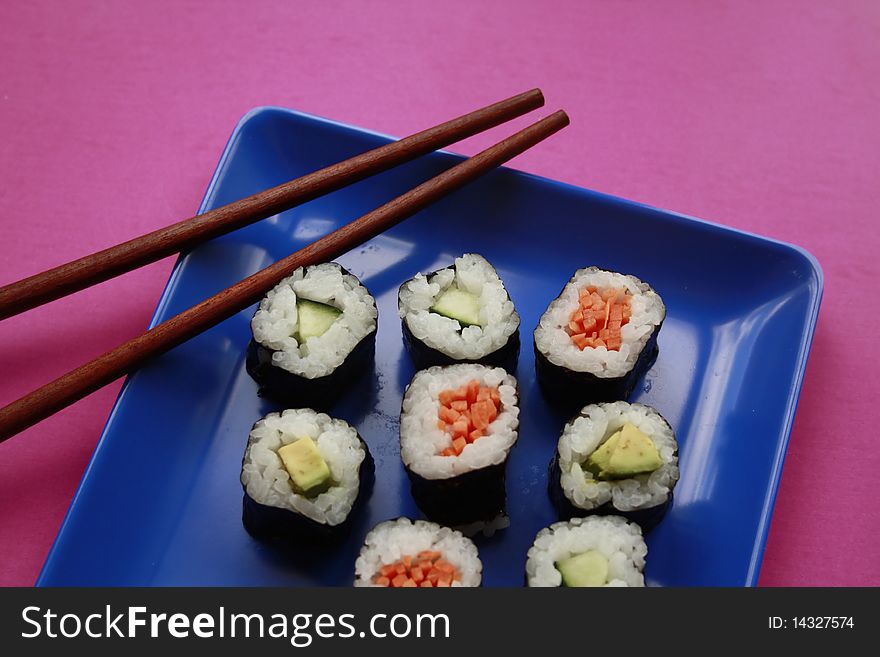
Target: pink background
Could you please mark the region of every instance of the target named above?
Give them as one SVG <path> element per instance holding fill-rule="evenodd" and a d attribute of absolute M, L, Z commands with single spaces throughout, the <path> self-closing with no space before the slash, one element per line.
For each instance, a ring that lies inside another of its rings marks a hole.
<path fill-rule="evenodd" d="M 7 283 L 194 213 L 230 131 L 247 109 L 264 104 L 284 105 L 399 136 L 534 86 L 543 87 L 551 110 L 563 106 L 573 118 L 567 132 L 515 160 L 518 168 L 803 245 L 819 258 L 826 275 L 825 296 L 759 581 L 764 585 L 880 585 L 880 457 L 876 405 L 880 351 L 876 335 L 880 126 L 880 4 L 872 0 L 845 2 L 441 2 L 107 2 L 0 2 L 0 282 Z M 38 573 L 119 389 L 117 382 L 0 446 L 0 585 L 30 585 Z M 0 403 L 6 403 L 143 330 L 174 262 L 170 259 L 0 324 Z M 498 139 L 497 130 L 456 147 L 467 154 Z"/>

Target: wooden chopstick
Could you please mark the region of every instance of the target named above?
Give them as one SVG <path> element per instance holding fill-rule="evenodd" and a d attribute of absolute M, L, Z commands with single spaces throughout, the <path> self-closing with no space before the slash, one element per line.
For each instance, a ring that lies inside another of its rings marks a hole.
<path fill-rule="evenodd" d="M 500 165 L 568 125 L 568 116 L 560 110 L 455 166 L 304 248 L 156 326 L 152 329 L 12 403 L 0 410 L 0 442 L 5 440 L 136 368 L 146 360 L 163 353 L 256 302 L 269 290 L 298 267 L 331 260 L 372 238 L 439 199 Z"/>
<path fill-rule="evenodd" d="M 425 154 L 486 130 L 542 106 L 544 99 L 540 89 L 533 89 L 394 142 L 232 203 L 4 286 L 0 288 L 0 320 L 62 297 L 191 247 L 207 240 L 273 215 Z"/>

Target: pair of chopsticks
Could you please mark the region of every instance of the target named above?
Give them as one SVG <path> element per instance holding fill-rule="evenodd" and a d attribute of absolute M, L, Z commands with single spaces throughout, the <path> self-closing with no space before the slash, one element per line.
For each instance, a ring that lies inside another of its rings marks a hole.
<path fill-rule="evenodd" d="M 135 369 L 147 360 L 161 354 L 252 305 L 284 278 L 301 266 L 332 260 L 384 231 L 519 154 L 568 125 L 568 115 L 559 110 L 320 239 L 158 325 L 135 338 L 85 364 L 0 409 L 0 443 Z M 61 297 L 188 248 L 219 235 L 250 224 L 515 118 L 544 105 L 541 90 L 534 89 L 246 198 L 0 288 L 0 320 Z"/>

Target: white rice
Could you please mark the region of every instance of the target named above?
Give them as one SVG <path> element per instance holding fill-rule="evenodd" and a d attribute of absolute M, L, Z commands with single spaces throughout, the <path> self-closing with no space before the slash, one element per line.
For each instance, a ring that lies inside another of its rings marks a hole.
<path fill-rule="evenodd" d="M 404 394 L 400 426 L 401 457 L 406 467 L 426 479 L 445 479 L 504 462 L 517 437 L 519 411 L 515 378 L 503 369 L 474 364 L 457 364 L 444 367 L 436 366 L 417 372 Z M 439 393 L 465 385 L 474 378 L 483 386 L 498 387 L 502 404 L 498 416 L 488 427 L 486 435 L 467 445 L 459 456 L 439 456 L 441 452 L 452 444 L 451 434 L 437 427 L 440 404 Z"/>
<path fill-rule="evenodd" d="M 300 376 L 311 379 L 328 375 L 341 365 L 361 340 L 376 329 L 378 313 L 374 299 L 356 277 L 345 273 L 337 263 L 325 263 L 298 269 L 290 276 L 284 279 L 263 298 L 251 324 L 255 341 L 272 352 L 272 364 Z M 298 330 L 297 297 L 337 307 L 342 313 L 323 335 L 309 338 L 301 345 L 294 336 Z"/>
<path fill-rule="evenodd" d="M 454 267 L 443 269 L 430 276 L 419 274 L 400 287 L 398 302 L 399 314 L 416 339 L 456 360 L 478 360 L 500 349 L 519 328 L 520 319 L 498 274 L 486 259 L 476 254 L 464 254 L 454 260 Z M 458 321 L 429 311 L 438 296 L 452 285 L 480 297 L 480 325 L 462 327 Z"/>
<path fill-rule="evenodd" d="M 293 511 L 319 523 L 334 526 L 346 520 L 358 496 L 360 468 L 367 455 L 354 429 L 344 421 L 307 409 L 291 409 L 278 413 L 271 413 L 256 423 L 249 436 L 241 476 L 241 481 L 248 495 L 260 504 Z M 277 452 L 283 446 L 305 437 L 313 438 L 331 473 L 334 486 L 312 498 L 294 492 L 287 472 Z"/>
<path fill-rule="evenodd" d="M 665 318 L 666 310 L 660 296 L 647 284 L 633 276 L 604 270 L 594 267 L 577 270 L 558 298 L 552 301 L 542 316 L 534 333 L 536 347 L 553 364 L 578 372 L 586 372 L 602 378 L 618 378 L 631 371 L 643 349 L 656 329 Z M 579 306 L 579 292 L 590 284 L 599 288 L 625 288 L 632 296 L 630 300 L 631 316 L 627 324 L 621 327 L 622 344 L 618 350 L 609 350 L 605 347 L 579 349 L 566 331 L 571 316 Z"/>
<path fill-rule="evenodd" d="M 426 521 L 401 518 L 381 523 L 371 530 L 365 538 L 364 545 L 355 564 L 355 587 L 377 586 L 371 581 L 383 565 L 393 564 L 405 556 L 415 556 L 423 550 L 439 551 L 443 558 L 456 567 L 461 577 L 460 581 L 453 582 L 452 587 L 478 587 L 481 582 L 482 567 L 475 544 L 458 531 Z"/>
<path fill-rule="evenodd" d="M 584 510 L 594 509 L 611 500 L 616 509 L 624 512 L 656 506 L 667 500 L 679 477 L 677 444 L 673 431 L 664 418 L 652 408 L 642 404 L 619 401 L 585 406 L 580 412 L 579 416 L 565 425 L 557 447 L 561 475 L 560 484 L 565 495 L 572 504 Z M 583 465 L 589 456 L 626 422 L 630 422 L 650 438 L 657 448 L 663 463 L 658 470 L 615 481 L 600 481 Z"/>
<path fill-rule="evenodd" d="M 509 527 L 511 525 L 509 516 L 502 512 L 488 520 L 480 520 L 468 523 L 464 525 L 457 525 L 455 528 L 467 537 L 472 537 L 479 534 L 487 538 L 493 537 L 496 533 Z"/>
<path fill-rule="evenodd" d="M 555 566 L 555 562 L 592 550 L 598 550 L 608 561 L 608 576 L 607 587 L 644 587 L 643 571 L 647 549 L 639 526 L 619 516 L 591 516 L 554 524 L 540 531 L 528 553 L 526 567 L 527 584 L 531 587 L 562 587 L 562 575 Z"/>

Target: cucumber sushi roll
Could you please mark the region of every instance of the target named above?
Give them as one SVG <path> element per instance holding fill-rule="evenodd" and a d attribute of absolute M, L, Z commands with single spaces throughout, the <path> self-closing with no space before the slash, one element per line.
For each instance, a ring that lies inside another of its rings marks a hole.
<path fill-rule="evenodd" d="M 478 587 L 481 582 L 482 567 L 475 544 L 459 532 L 427 521 L 401 518 L 381 523 L 369 532 L 355 564 L 355 587 L 427 588 L 432 587 Z"/>
<path fill-rule="evenodd" d="M 344 421 L 310 409 L 290 409 L 279 413 L 270 413 L 256 423 L 250 433 L 241 471 L 241 482 L 244 489 L 243 522 L 248 532 L 257 537 L 308 538 L 332 538 L 342 534 L 357 506 L 368 496 L 374 478 L 374 464 L 366 444 L 354 429 Z"/>
<path fill-rule="evenodd" d="M 253 337 L 247 355 L 247 370 L 259 385 L 260 394 L 288 406 L 328 409 L 355 378 L 369 368 L 373 360 L 378 316 L 375 300 L 357 278 L 335 263 L 325 263 L 297 269 L 284 279 L 263 298 L 251 322 Z"/>
<path fill-rule="evenodd" d="M 647 531 L 660 520 L 670 504 L 679 475 L 677 442 L 671 426 L 654 408 L 638 403 L 614 402 L 586 406 L 575 418 L 564 426 L 550 470 L 550 494 L 562 517 L 583 516 L 590 514 L 611 514 L 622 515 L 639 524 Z"/>
<path fill-rule="evenodd" d="M 505 509 L 505 471 L 508 455 L 517 439 L 519 411 L 515 378 L 503 369 L 474 364 L 460 364 L 443 367 L 436 366 L 417 372 L 404 394 L 400 424 L 400 443 L 401 457 L 410 480 L 413 497 L 426 516 L 443 524 L 458 525 L 493 519 Z"/>
<path fill-rule="evenodd" d="M 519 350 L 519 329 L 520 319 L 501 280 L 492 265 L 480 255 L 466 254 L 455 259 L 454 264 L 427 275 L 418 274 L 399 287 L 398 306 L 405 343 L 417 369 L 460 362 L 473 362 L 502 367 L 514 372 Z"/>
<path fill-rule="evenodd" d="M 546 396 L 567 405 L 579 405 L 626 398 L 633 390 L 638 380 L 654 362 L 657 354 L 657 337 L 666 313 L 665 306 L 659 295 L 646 283 L 632 276 L 590 267 L 577 271 L 542 316 L 534 333 L 537 378 Z"/>
<path fill-rule="evenodd" d="M 527 586 L 534 587 L 644 587 L 643 573 L 647 548 L 639 526 L 617 516 L 597 516 L 556 523 L 540 531 L 528 553 L 526 567 Z"/>

